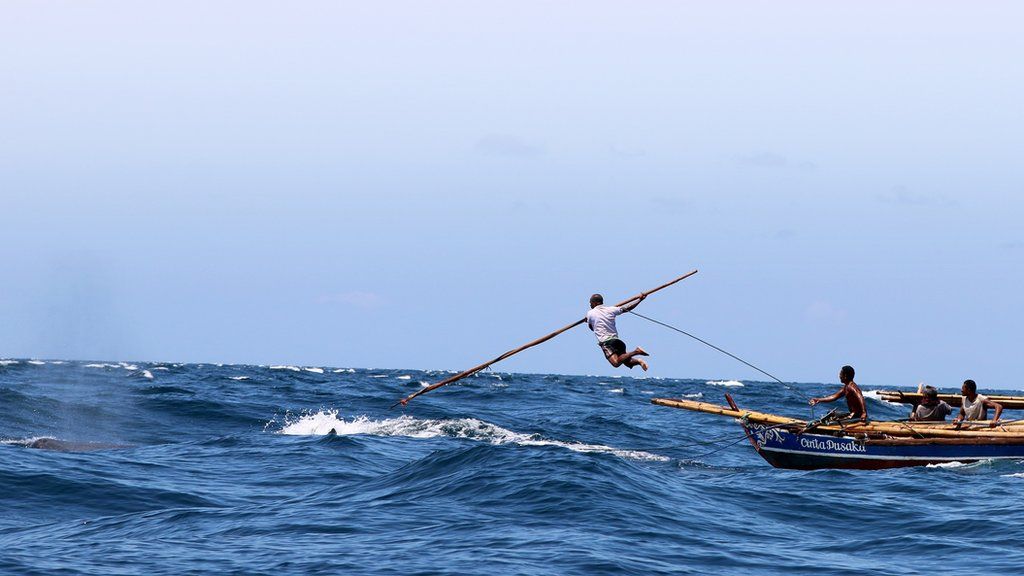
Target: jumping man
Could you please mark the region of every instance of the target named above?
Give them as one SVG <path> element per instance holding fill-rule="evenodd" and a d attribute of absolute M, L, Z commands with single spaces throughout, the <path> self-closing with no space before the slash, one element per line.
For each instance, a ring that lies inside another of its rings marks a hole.
<path fill-rule="evenodd" d="M 586 318 L 589 328 L 593 331 L 606 358 L 613 367 L 624 365 L 631 369 L 635 366 L 639 366 L 645 371 L 649 370 L 647 363 L 635 356 L 649 356 L 642 348 L 637 347 L 631 352 L 627 353 L 625 344 L 617 335 L 615 317 L 632 310 L 645 298 L 647 294 L 642 294 L 636 302 L 623 307 L 604 306 L 602 294 L 594 294 L 590 299 L 590 310 L 587 314 Z"/>

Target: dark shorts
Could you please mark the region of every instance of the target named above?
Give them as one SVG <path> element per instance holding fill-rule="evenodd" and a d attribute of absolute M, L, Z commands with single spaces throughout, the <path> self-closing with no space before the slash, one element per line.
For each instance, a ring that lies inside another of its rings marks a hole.
<path fill-rule="evenodd" d="M 626 353 L 626 345 L 621 339 L 612 339 L 607 341 L 598 343 L 604 353 L 605 357 L 609 358 L 613 355 L 620 355 Z"/>

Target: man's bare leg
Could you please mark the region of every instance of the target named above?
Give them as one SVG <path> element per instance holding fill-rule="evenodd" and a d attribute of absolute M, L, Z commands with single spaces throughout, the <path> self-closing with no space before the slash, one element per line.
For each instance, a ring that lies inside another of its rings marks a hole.
<path fill-rule="evenodd" d="M 644 371 L 648 371 L 648 366 L 646 362 L 642 360 L 636 358 L 632 358 L 624 363 L 627 367 L 632 368 L 635 366 L 640 366 Z"/>
<path fill-rule="evenodd" d="M 639 347 L 635 350 L 627 354 L 619 355 L 614 357 L 617 362 L 626 366 L 631 369 L 635 366 L 640 366 L 644 371 L 648 371 L 648 366 L 645 361 L 635 358 L 635 356 L 644 355 L 644 356 L 649 355 Z"/>

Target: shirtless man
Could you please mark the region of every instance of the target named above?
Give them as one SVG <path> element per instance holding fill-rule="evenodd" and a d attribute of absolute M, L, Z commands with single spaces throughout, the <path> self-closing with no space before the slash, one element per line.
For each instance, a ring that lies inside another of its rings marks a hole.
<path fill-rule="evenodd" d="M 1003 408 L 1001 405 L 990 400 L 986 397 L 977 393 L 977 386 L 975 381 L 969 379 L 964 381 L 961 391 L 962 395 L 961 402 L 961 407 L 958 416 L 954 419 L 953 423 L 959 423 L 965 420 L 985 420 L 987 416 L 987 408 L 993 408 L 995 411 L 994 417 L 988 426 L 994 427 L 998 424 Z"/>
<path fill-rule="evenodd" d="M 808 401 L 811 406 L 824 402 L 833 402 L 845 396 L 848 407 L 850 411 L 850 418 L 859 418 L 862 423 L 866 423 L 868 418 L 865 400 L 859 387 L 853 380 L 855 372 L 853 367 L 846 365 L 840 370 L 839 377 L 843 387 L 833 395 L 827 397 L 813 398 Z"/>
<path fill-rule="evenodd" d="M 606 358 L 613 367 L 624 365 L 631 369 L 635 366 L 640 366 L 644 371 L 648 370 L 648 363 L 634 356 L 649 356 L 642 348 L 637 347 L 631 352 L 627 353 L 625 343 L 617 336 L 615 317 L 632 310 L 647 296 L 643 293 L 637 301 L 624 307 L 604 306 L 602 294 L 593 294 L 590 299 L 590 309 L 586 316 L 588 327 L 593 331 Z"/>

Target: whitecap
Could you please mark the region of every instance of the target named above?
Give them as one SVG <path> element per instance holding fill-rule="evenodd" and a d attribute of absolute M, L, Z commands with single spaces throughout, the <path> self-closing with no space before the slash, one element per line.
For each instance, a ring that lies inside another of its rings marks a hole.
<path fill-rule="evenodd" d="M 324 372 L 325 371 L 321 368 L 315 367 L 308 367 L 303 369 L 305 370 L 305 371 L 319 374 L 323 374 Z"/>
<path fill-rule="evenodd" d="M 142 376 L 148 379 L 153 379 L 154 377 L 152 373 L 148 370 L 143 370 L 141 373 Z"/>
<path fill-rule="evenodd" d="M 120 366 L 112 364 L 98 363 L 93 363 L 91 364 L 87 364 L 83 367 L 92 368 L 119 368 Z"/>
<path fill-rule="evenodd" d="M 136 371 L 139 369 L 138 366 L 122 362 L 117 365 L 126 370 L 132 371 Z"/>
<path fill-rule="evenodd" d="M 419 438 L 450 437 L 467 439 L 494 444 L 515 444 L 523 446 L 553 446 L 583 453 L 608 453 L 619 457 L 637 460 L 666 462 L 669 458 L 643 451 L 625 450 L 603 445 L 545 439 L 537 434 L 524 434 L 515 432 L 490 423 L 472 418 L 437 420 L 420 420 L 407 415 L 385 420 L 372 420 L 365 416 L 358 416 L 349 421 L 338 417 L 337 410 L 321 411 L 309 413 L 293 420 L 289 419 L 278 433 L 288 435 L 327 435 L 332 429 L 339 435 L 365 435 Z"/>
<path fill-rule="evenodd" d="M 0 366 L 5 366 L 16 365 L 20 363 L 19 361 L 15 360 L 0 360 Z"/>
<path fill-rule="evenodd" d="M 34 360 L 30 360 L 26 362 L 32 365 L 41 366 L 39 365 L 44 365 L 47 363 L 44 361 Z"/>
<path fill-rule="evenodd" d="M 385 374 L 384 374 L 373 374 L 369 376 L 372 378 L 385 378 L 389 376 Z"/>
<path fill-rule="evenodd" d="M 402 376 L 397 376 L 396 379 L 403 380 L 409 380 L 413 377 L 409 375 L 400 375 Z"/>
<path fill-rule="evenodd" d="M 422 387 L 426 387 L 430 386 L 430 383 L 426 381 L 420 381 L 418 382 Z"/>
<path fill-rule="evenodd" d="M 156 366 L 151 368 L 152 370 L 169 371 L 169 368 L 165 366 Z"/>
<path fill-rule="evenodd" d="M 287 365 L 276 365 L 268 367 L 271 370 L 288 370 L 296 372 L 300 372 L 301 370 L 299 367 Z"/>
<path fill-rule="evenodd" d="M 975 467 L 989 464 L 993 461 L 990 459 L 983 460 L 972 462 L 968 462 L 952 461 L 926 465 L 927 468 L 936 468 L 953 469 L 965 467 Z"/>
<path fill-rule="evenodd" d="M 708 385 L 726 387 L 742 387 L 745 385 L 739 381 L 733 380 L 728 380 L 716 381 L 712 380 L 705 383 Z"/>
<path fill-rule="evenodd" d="M 607 391 L 610 393 L 623 394 L 625 389 L 621 388 L 614 388 L 616 389 L 611 389 Z"/>
<path fill-rule="evenodd" d="M 901 406 L 905 405 L 901 402 L 895 402 L 889 401 L 881 397 L 879 390 L 870 390 L 863 392 L 863 396 L 868 399 L 869 399 L 889 405 L 896 406 Z"/>
<path fill-rule="evenodd" d="M 1024 472 L 1019 473 L 1005 474 L 1001 476 L 1003 477 L 1010 478 L 1024 478 Z"/>
<path fill-rule="evenodd" d="M 354 373 L 355 369 L 350 368 L 346 369 L 342 368 L 343 369 L 336 369 L 331 372 L 335 373 Z"/>
<path fill-rule="evenodd" d="M 249 377 L 245 376 L 233 376 L 235 377 L 230 377 L 230 379 L 240 381 L 249 379 Z"/>
<path fill-rule="evenodd" d="M 56 360 L 58 361 L 50 361 L 49 363 L 53 365 L 62 365 L 66 363 L 67 362 L 60 360 Z"/>
<path fill-rule="evenodd" d="M 702 398 L 704 393 L 700 392 L 696 392 L 698 393 L 684 394 L 680 397 L 682 398 Z"/>

